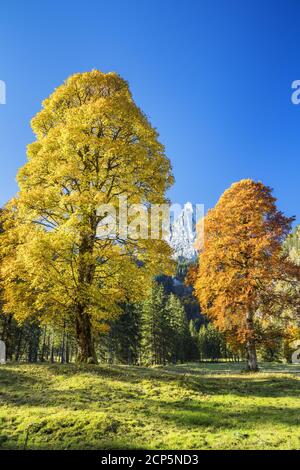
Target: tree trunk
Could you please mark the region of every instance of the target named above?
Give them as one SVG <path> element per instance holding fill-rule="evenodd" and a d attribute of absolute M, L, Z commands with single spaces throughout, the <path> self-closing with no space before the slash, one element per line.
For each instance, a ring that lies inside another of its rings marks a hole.
<path fill-rule="evenodd" d="M 30 334 L 28 348 L 28 362 L 31 363 L 36 363 L 38 360 L 38 356 L 39 342 L 41 330 L 38 324 L 34 323 L 30 326 Z"/>
<path fill-rule="evenodd" d="M 46 338 L 47 328 L 45 325 L 44 328 L 43 341 L 42 346 L 40 358 L 40 361 L 43 362 L 45 361 L 46 342 Z"/>
<path fill-rule="evenodd" d="M 92 331 L 90 319 L 88 315 L 79 307 L 76 318 L 76 331 L 78 347 L 77 362 L 82 363 L 96 364 L 98 363 L 95 351 L 92 335 Z"/>
<path fill-rule="evenodd" d="M 129 366 L 132 365 L 132 356 L 130 347 L 128 347 L 127 362 Z"/>
<path fill-rule="evenodd" d="M 249 337 L 246 344 L 247 358 L 247 370 L 251 371 L 252 372 L 256 372 L 259 370 L 258 366 L 256 348 L 256 343 L 254 335 L 253 315 L 250 311 L 247 316 L 247 325 L 248 333 Z"/>
<path fill-rule="evenodd" d="M 249 339 L 247 343 L 247 369 L 252 372 L 256 372 L 259 370 L 258 365 L 257 358 L 255 341 L 253 339 Z"/>
<path fill-rule="evenodd" d="M 50 362 L 53 363 L 54 363 L 54 332 L 52 331 L 51 343 L 50 358 Z"/>
<path fill-rule="evenodd" d="M 86 312 L 85 305 L 78 301 L 76 311 L 76 332 L 78 348 L 77 358 L 77 362 L 83 363 L 96 364 L 98 363 L 95 351 L 92 333 L 91 321 L 89 316 Z M 95 264 L 86 260 L 86 255 L 89 255 L 89 257 L 93 254 L 94 242 L 96 235 L 97 221 L 96 210 L 92 219 L 86 222 L 91 224 L 91 232 L 85 233 L 82 234 L 79 249 L 78 272 L 79 293 L 84 292 L 87 286 L 92 286 L 95 269 Z"/>
<path fill-rule="evenodd" d="M 62 335 L 61 346 L 61 362 L 63 365 L 66 361 L 65 347 L 66 341 L 65 320 L 64 322 Z"/>
<path fill-rule="evenodd" d="M 21 353 L 21 347 L 23 335 L 23 328 L 22 326 L 18 333 L 18 340 L 16 348 L 15 357 L 16 362 L 19 362 Z"/>
<path fill-rule="evenodd" d="M 69 364 L 70 360 L 70 351 L 69 340 L 69 336 L 67 332 L 66 337 L 66 363 Z"/>

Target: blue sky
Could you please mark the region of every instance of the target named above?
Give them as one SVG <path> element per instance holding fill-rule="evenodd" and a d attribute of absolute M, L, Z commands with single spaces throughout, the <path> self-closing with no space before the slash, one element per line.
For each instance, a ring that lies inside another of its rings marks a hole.
<path fill-rule="evenodd" d="M 273 187 L 280 208 L 289 215 L 295 215 L 300 223 L 299 191 L 300 107 L 291 103 L 291 83 L 300 77 L 300 30 L 299 26 L 300 2 L 296 0 L 258 1 L 219 0 L 171 1 L 167 0 L 61 1 L 25 1 L 10 0 L 0 4 L 0 80 L 5 80 L 7 87 L 7 105 L 0 105 L 0 205 L 6 202 L 17 190 L 15 179 L 16 171 L 26 161 L 26 146 L 33 138 L 29 124 L 30 120 L 40 108 L 41 101 L 46 97 L 71 74 L 96 68 L 105 71 L 115 71 L 128 80 L 135 99 L 160 133 L 160 138 L 173 165 L 176 182 L 169 194 L 173 202 L 205 203 L 206 208 L 212 207 L 226 188 L 242 178 L 253 178 Z"/>

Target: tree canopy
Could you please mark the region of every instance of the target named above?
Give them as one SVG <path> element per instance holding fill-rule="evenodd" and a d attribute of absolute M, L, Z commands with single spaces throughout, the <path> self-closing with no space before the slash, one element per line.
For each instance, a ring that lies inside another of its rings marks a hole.
<path fill-rule="evenodd" d="M 276 207 L 276 201 L 271 193 L 271 189 L 258 182 L 247 179 L 234 184 L 223 194 L 214 209 L 210 210 L 205 218 L 205 235 L 204 244 L 199 260 L 199 266 L 189 276 L 194 282 L 195 292 L 199 300 L 203 311 L 221 331 L 225 331 L 233 343 L 245 344 L 247 348 L 248 366 L 251 370 L 257 370 L 256 344 L 264 339 L 264 331 L 270 331 L 268 327 L 274 323 L 274 318 L 280 317 L 286 307 L 292 303 L 299 306 L 299 296 L 294 295 L 293 284 L 299 281 L 299 268 L 283 253 L 282 244 L 291 229 L 293 218 L 285 217 Z"/>
<path fill-rule="evenodd" d="M 171 272 L 170 247 L 161 239 L 139 238 L 116 231 L 113 236 L 101 237 L 101 229 L 107 225 L 108 205 L 115 210 L 117 221 L 122 218 L 119 208 L 121 196 L 126 198 L 129 222 L 134 219 L 134 204 L 140 203 L 148 207 L 154 204 L 167 203 L 165 192 L 174 183 L 170 163 L 158 138 L 157 132 L 134 102 L 126 81 L 116 74 L 94 71 L 71 76 L 44 101 L 42 110 L 32 119 L 32 127 L 37 139 L 27 147 L 28 161 L 18 173 L 19 194 L 6 206 L 5 232 L 1 237 L 1 276 L 6 310 L 13 312 L 19 321 L 33 315 L 45 321 L 60 321 L 62 317 L 72 321 L 77 336 L 80 361 L 96 362 L 92 333 L 109 319 L 118 315 L 122 301 L 135 301 L 143 297 L 153 277 L 161 272 Z"/>

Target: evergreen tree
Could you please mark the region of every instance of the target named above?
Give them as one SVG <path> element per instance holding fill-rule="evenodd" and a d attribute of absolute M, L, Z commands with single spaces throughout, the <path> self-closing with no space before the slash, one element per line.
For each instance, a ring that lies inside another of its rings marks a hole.
<path fill-rule="evenodd" d="M 220 359 L 222 357 L 224 349 L 225 349 L 224 344 L 224 339 L 222 333 L 217 330 L 210 322 L 207 326 L 201 326 L 198 333 L 198 344 L 199 348 L 200 360 L 204 360 L 207 359 L 215 361 Z"/>
<path fill-rule="evenodd" d="M 140 349 L 140 327 L 141 319 L 140 306 L 138 305 L 128 303 L 123 306 L 123 313 L 111 325 L 109 335 L 109 339 L 112 358 L 116 362 L 130 365 L 139 363 Z"/>
<path fill-rule="evenodd" d="M 179 361 L 183 362 L 185 358 L 184 343 L 184 338 L 186 322 L 186 317 L 184 308 L 180 301 L 174 294 L 170 294 L 167 299 L 166 305 L 166 309 L 167 327 L 165 334 L 167 335 L 168 345 L 168 359 L 175 363 Z"/>
<path fill-rule="evenodd" d="M 149 296 L 144 302 L 142 306 L 142 330 L 141 351 L 143 364 L 160 364 L 165 362 L 165 342 L 164 335 L 166 331 L 165 327 L 166 325 L 165 295 L 163 286 L 156 283 L 154 283 Z"/>
<path fill-rule="evenodd" d="M 173 294 L 166 294 L 162 285 L 155 283 L 153 287 L 150 295 L 143 305 L 142 312 L 142 323 L 141 327 L 142 337 L 141 343 L 142 361 L 145 364 L 164 364 L 171 362 L 194 360 L 198 358 L 197 341 L 197 335 L 195 329 L 193 338 L 186 317 L 185 310 L 180 300 Z"/>

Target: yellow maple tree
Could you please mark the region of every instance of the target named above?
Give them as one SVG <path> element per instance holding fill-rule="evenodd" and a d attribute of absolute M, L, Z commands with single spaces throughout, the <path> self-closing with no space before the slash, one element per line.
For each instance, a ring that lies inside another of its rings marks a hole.
<path fill-rule="evenodd" d="M 19 194 L 6 206 L 5 230 L 1 237 L 1 252 L 2 258 L 1 275 L 5 308 L 21 321 L 33 315 L 50 322 L 62 316 L 72 321 L 78 342 L 78 360 L 84 362 L 96 362 L 93 334 L 100 322 L 110 319 L 119 314 L 121 302 L 138 300 L 144 295 L 154 275 L 172 269 L 169 246 L 161 239 L 126 237 L 117 232 L 115 237 L 100 237 L 98 229 L 108 213 L 99 213 L 99 207 L 113 206 L 119 218 L 119 196 L 126 196 L 128 209 L 138 203 L 149 206 L 168 202 L 164 193 L 173 183 L 171 166 L 157 133 L 132 98 L 127 82 L 115 73 L 105 73 L 94 71 L 72 75 L 44 101 L 42 110 L 32 119 L 32 127 L 37 139 L 27 147 L 28 161 L 18 173 Z"/>

